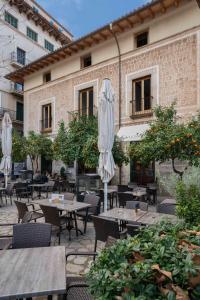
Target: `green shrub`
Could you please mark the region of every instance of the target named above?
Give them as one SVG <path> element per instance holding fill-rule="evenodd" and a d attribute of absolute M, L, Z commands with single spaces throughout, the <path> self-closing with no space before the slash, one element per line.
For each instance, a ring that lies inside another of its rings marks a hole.
<path fill-rule="evenodd" d="M 102 300 L 112 300 L 116 299 L 135 300 L 156 300 L 163 299 L 174 300 L 179 299 L 188 300 L 190 291 L 191 290 L 195 296 L 198 292 L 195 287 L 191 287 L 190 278 L 197 275 L 199 266 L 193 261 L 194 253 L 200 255 L 200 239 L 197 233 L 200 227 L 194 227 L 192 232 L 188 230 L 188 226 L 181 223 L 176 225 L 172 225 L 168 223 L 161 223 L 161 224 L 142 229 L 137 236 L 123 240 L 119 240 L 115 245 L 102 251 L 93 265 L 90 270 L 87 277 L 91 292 L 95 299 Z M 182 292 L 184 297 L 178 298 L 178 290 Z M 195 249 L 191 246 L 196 245 Z M 183 243 L 184 238 L 185 244 Z"/>
<path fill-rule="evenodd" d="M 185 222 L 196 225 L 200 223 L 200 191 L 198 186 L 194 185 L 187 186 L 186 184 L 181 181 L 177 183 L 176 191 L 177 209 L 177 215 L 185 220 Z"/>

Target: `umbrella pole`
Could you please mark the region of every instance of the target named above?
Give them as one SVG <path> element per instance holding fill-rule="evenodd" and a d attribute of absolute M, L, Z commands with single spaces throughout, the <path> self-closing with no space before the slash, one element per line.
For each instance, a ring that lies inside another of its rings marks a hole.
<path fill-rule="evenodd" d="M 7 175 L 5 175 L 5 188 L 7 188 L 7 185 L 8 179 Z"/>
<path fill-rule="evenodd" d="M 108 205 L 107 196 L 108 192 L 107 191 L 107 187 L 108 183 L 106 182 L 104 182 L 104 210 L 106 213 L 107 209 L 107 203 Z"/>

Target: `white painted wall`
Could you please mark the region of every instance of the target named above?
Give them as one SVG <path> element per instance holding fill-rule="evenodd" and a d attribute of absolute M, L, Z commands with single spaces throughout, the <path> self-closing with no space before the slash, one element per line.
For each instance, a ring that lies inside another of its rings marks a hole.
<path fill-rule="evenodd" d="M 54 37 L 49 35 L 48 32 L 42 30 L 41 26 L 36 26 L 34 22 L 30 20 L 28 20 L 25 14 L 20 14 L 18 10 L 15 6 L 10 6 L 7 0 L 0 0 L 0 89 L 1 107 L 7 108 L 12 110 L 16 110 L 16 97 L 10 93 L 11 82 L 3 77 L 7 74 L 17 69 L 11 65 L 11 53 L 16 52 L 17 46 L 25 51 L 26 51 L 26 59 L 30 62 L 35 60 L 44 55 L 48 54 L 50 52 L 44 48 L 44 43 L 45 39 L 54 45 L 54 49 L 61 47 L 61 43 L 58 41 L 56 41 Z M 4 19 L 5 11 L 7 11 L 12 15 L 18 19 L 18 29 L 16 29 L 7 23 Z M 29 27 L 33 30 L 38 33 L 38 42 L 35 42 L 26 36 L 27 31 L 27 27 Z M 51 19 L 49 15 L 45 14 L 40 8 L 40 13 L 49 20 Z M 30 4 L 36 7 L 36 5 L 30 0 Z M 66 35 L 70 35 L 66 31 Z M 65 33 L 64 28 L 62 33 Z"/>

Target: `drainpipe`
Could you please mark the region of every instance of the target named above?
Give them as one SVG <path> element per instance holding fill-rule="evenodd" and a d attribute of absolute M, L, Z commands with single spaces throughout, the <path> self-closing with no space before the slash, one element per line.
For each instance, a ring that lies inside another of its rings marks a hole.
<path fill-rule="evenodd" d="M 118 54 L 118 77 L 119 87 L 118 85 L 119 91 L 118 90 L 119 96 L 119 105 L 118 110 L 119 108 L 119 115 L 118 124 L 119 130 L 121 127 L 121 98 L 122 100 L 121 93 L 122 82 L 121 69 L 121 51 L 118 39 L 116 34 L 113 30 L 113 25 L 114 24 L 110 23 L 110 28 L 109 26 L 110 31 L 112 34 L 115 40 L 117 46 Z M 122 175 L 121 168 L 120 166 L 119 168 L 119 183 L 121 184 Z"/>

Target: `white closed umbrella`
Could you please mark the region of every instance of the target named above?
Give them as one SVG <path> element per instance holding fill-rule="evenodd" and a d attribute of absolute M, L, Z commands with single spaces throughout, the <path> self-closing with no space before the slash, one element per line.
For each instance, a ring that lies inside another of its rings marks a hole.
<path fill-rule="evenodd" d="M 100 154 L 99 159 L 99 165 L 98 172 L 104 185 L 104 210 L 107 211 L 107 183 L 111 180 L 115 173 L 115 164 L 112 153 L 112 149 L 114 141 L 114 128 L 115 130 L 114 121 L 114 102 L 115 98 L 111 83 L 109 79 L 104 79 L 103 82 L 99 98 L 98 109 L 98 146 Z"/>
<path fill-rule="evenodd" d="M 2 137 L 1 135 L 2 149 L 3 157 L 1 161 L 0 168 L 0 170 L 4 173 L 5 179 L 5 187 L 7 187 L 7 178 L 10 172 L 11 168 L 11 161 L 12 143 L 12 122 L 9 114 L 7 113 L 5 113 L 2 122 Z"/>

